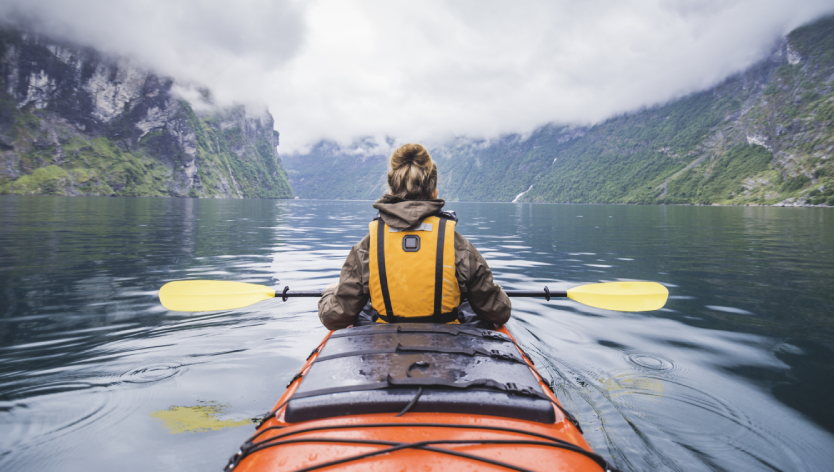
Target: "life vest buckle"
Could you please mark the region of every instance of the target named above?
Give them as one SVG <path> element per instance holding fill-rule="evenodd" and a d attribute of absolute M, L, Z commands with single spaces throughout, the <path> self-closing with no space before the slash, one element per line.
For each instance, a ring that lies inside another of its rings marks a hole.
<path fill-rule="evenodd" d="M 405 235 L 402 240 L 402 247 L 405 252 L 418 252 L 420 248 L 420 237 L 417 235 Z"/>

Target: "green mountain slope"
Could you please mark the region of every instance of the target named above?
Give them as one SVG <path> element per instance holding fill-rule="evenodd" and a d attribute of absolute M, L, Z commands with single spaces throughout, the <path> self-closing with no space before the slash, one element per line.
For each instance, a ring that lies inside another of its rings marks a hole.
<path fill-rule="evenodd" d="M 370 146 L 364 141 L 360 141 L 349 147 L 341 147 L 337 144 L 329 141 L 320 141 L 307 154 L 287 154 L 282 158 L 287 169 L 289 180 L 296 195 L 305 198 L 332 199 L 363 199 L 370 200 L 378 198 L 388 190 L 386 177 L 387 169 L 387 156 L 375 152 L 375 148 Z"/>
<path fill-rule="evenodd" d="M 429 148 L 439 165 L 441 194 L 448 200 L 613 203 L 773 204 L 834 204 L 834 168 L 830 158 L 834 145 L 834 93 L 830 78 L 834 73 L 834 16 L 794 30 L 765 60 L 711 89 L 684 97 L 668 104 L 618 116 L 591 127 L 544 126 L 527 137 L 505 136 L 493 141 L 459 141 Z M 358 161 L 350 150 L 328 144 L 326 155 L 315 148 L 311 153 L 286 158 L 293 188 L 299 196 L 319 198 L 370 198 L 386 190 L 377 180 L 385 168 L 385 155 L 373 155 Z M 373 192 L 366 191 L 372 182 Z"/>
<path fill-rule="evenodd" d="M 94 50 L 70 45 L 11 29 L 0 29 L 0 193 L 11 194 L 229 197 L 240 198 L 292 198 L 292 191 L 276 150 L 278 135 L 268 112 L 252 114 L 243 107 L 219 108 L 211 105 L 209 93 L 205 92 L 198 111 L 173 91 L 173 81 L 137 67 L 126 60 L 104 58 Z"/>

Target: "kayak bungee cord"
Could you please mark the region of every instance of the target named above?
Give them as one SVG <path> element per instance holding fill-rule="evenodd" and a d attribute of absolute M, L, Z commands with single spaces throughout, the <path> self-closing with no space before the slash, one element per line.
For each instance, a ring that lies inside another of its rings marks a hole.
<path fill-rule="evenodd" d="M 235 455 L 225 469 L 228 472 L 232 471 L 240 461 L 250 454 L 272 447 L 290 444 L 305 443 L 337 443 L 392 446 L 388 448 L 347 457 L 299 469 L 294 472 L 306 472 L 329 467 L 406 449 L 418 449 L 460 457 L 523 472 L 535 472 L 533 470 L 504 462 L 450 449 L 430 447 L 434 444 L 451 444 L 484 445 L 492 444 L 541 446 L 567 450 L 578 453 L 587 457 L 599 465 L 606 472 L 620 472 L 615 468 L 611 467 L 604 458 L 594 453 L 569 443 L 557 443 L 542 441 L 516 440 L 481 440 L 477 439 L 455 440 L 434 440 L 406 443 L 401 443 L 392 441 L 340 438 L 305 438 L 300 439 L 271 442 L 266 444 Z"/>
<path fill-rule="evenodd" d="M 385 449 L 346 457 L 296 470 L 296 472 L 306 472 L 351 462 L 404 449 L 420 449 L 432 452 L 457 456 L 506 468 L 523 472 L 534 472 L 529 469 L 484 457 L 443 448 L 430 447 L 434 444 L 452 444 L 485 445 L 489 444 L 542 446 L 563 449 L 582 454 L 595 462 L 606 472 L 620 472 L 615 468 L 611 467 L 606 460 L 597 454 L 562 440 L 552 438 L 548 441 L 487 439 L 446 440 L 442 439 L 406 443 L 390 441 L 342 438 L 309 438 L 274 441 L 276 439 L 294 434 L 333 428 L 312 428 L 310 429 L 277 436 L 257 443 L 253 443 L 248 447 L 242 447 L 240 451 L 231 458 L 225 470 L 230 472 L 245 458 L 251 454 L 272 447 L 306 442 L 317 443 L 337 443 L 392 446 Z M 467 425 L 413 423 L 396 423 L 387 425 L 405 427 L 413 426 L 428 427 L 469 427 L 473 429 L 499 429 L 495 428 Z M 536 435 L 537 434 L 509 428 L 499 428 L 502 430 L 516 433 Z M 367 427 L 378 427 L 383 425 L 361 425 Z M 357 425 L 344 425 L 350 427 L 356 427 Z"/>
<path fill-rule="evenodd" d="M 423 388 L 419 387 L 417 392 L 413 398 L 406 406 L 403 410 L 398 413 L 395 417 L 401 417 L 411 409 L 417 402 L 421 396 L 423 392 Z"/>
<path fill-rule="evenodd" d="M 354 424 L 337 425 L 313 427 L 283 432 L 257 443 L 252 443 L 256 438 L 270 430 L 279 430 L 287 428 L 289 426 L 272 426 L 257 432 L 244 443 L 244 447 L 248 444 L 264 444 L 271 440 L 283 438 L 298 434 L 302 434 L 317 431 L 368 428 L 409 427 L 418 426 L 428 428 L 452 428 L 461 429 L 484 430 L 522 434 L 561 443 L 570 444 L 564 440 L 544 434 L 531 431 L 508 427 L 485 425 L 476 425 L 449 423 L 426 423 L 396 422 L 394 423 Z"/>
<path fill-rule="evenodd" d="M 609 465 L 605 459 L 598 455 L 571 444 L 559 444 L 540 441 L 504 440 L 436 440 L 408 443 L 387 449 L 345 458 L 297 470 L 296 472 L 306 472 L 365 458 L 407 448 L 417 448 L 433 452 L 457 456 L 523 472 L 535 472 L 535 471 L 501 461 L 486 458 L 472 454 L 441 448 L 427 447 L 428 444 L 471 444 L 486 445 L 490 444 L 513 445 L 525 445 L 551 447 L 568 450 L 584 455 L 598 464 L 604 472 L 620 472 L 619 470 Z M 356 440 L 369 443 L 373 440 Z"/>

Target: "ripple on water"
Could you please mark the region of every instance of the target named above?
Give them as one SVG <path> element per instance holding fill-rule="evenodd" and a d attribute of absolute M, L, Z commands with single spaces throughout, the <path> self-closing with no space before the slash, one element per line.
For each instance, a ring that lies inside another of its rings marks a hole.
<path fill-rule="evenodd" d="M 182 364 L 172 363 L 158 363 L 134 369 L 125 373 L 121 377 L 121 381 L 129 383 L 149 383 L 164 380 L 180 374 L 187 370 L 187 366 Z"/>
<path fill-rule="evenodd" d="M 50 395 L 29 400 L 27 407 L 10 410 L 11 418 L 6 418 L 13 427 L 7 436 L 0 440 L 0 450 L 13 451 L 21 447 L 42 444 L 51 444 L 53 448 L 62 449 L 69 447 L 79 437 L 74 435 L 81 429 L 88 427 L 103 419 L 111 416 L 115 409 L 108 395 L 88 395 L 82 405 L 73 404 L 71 409 L 61 399 L 63 395 Z M 12 469 L 25 470 L 27 466 L 14 463 L 21 458 L 10 456 L 11 463 L 7 462 L 3 465 Z"/>
<path fill-rule="evenodd" d="M 223 275 L 230 280 L 309 289 L 334 281 L 348 248 L 365 235 L 372 212 L 367 202 L 204 201 L 161 199 L 33 199 L 31 205 L 1 205 L 2 220 L 26 229 L 5 239 L 4 262 L 39 260 L 45 264 L 4 270 L 10 310 L 1 352 L 0 470 L 204 470 L 222 462 L 240 445 L 236 430 L 173 438 L 150 413 L 172 405 L 195 405 L 205 394 L 229 404 L 233 396 L 257 413 L 269 408 L 282 387 L 268 378 L 241 393 L 239 379 L 271 369 L 290 377 L 312 347 L 309 319 L 315 319 L 315 303 L 303 300 L 210 314 L 167 313 L 152 295 L 161 284 L 173 279 Z M 645 278 L 683 287 L 670 297 L 669 312 L 626 316 L 555 301 L 539 304 L 518 299 L 513 332 L 554 385 L 564 406 L 580 418 L 591 446 L 625 470 L 828 470 L 833 449 L 831 435 L 815 427 L 812 408 L 800 404 L 806 392 L 823 397 L 826 383 L 800 371 L 792 361 L 806 349 L 802 334 L 816 329 L 830 298 L 825 283 L 832 257 L 817 251 L 809 262 L 788 259 L 820 245 L 818 220 L 804 227 L 766 224 L 791 237 L 736 258 L 748 241 L 729 236 L 729 224 L 749 235 L 749 209 L 720 209 L 741 216 L 724 220 L 692 219 L 705 210 L 671 206 L 661 217 L 629 218 L 659 208 L 606 207 L 607 216 L 642 224 L 612 226 L 608 233 L 593 228 L 605 215 L 589 216 L 588 225 L 564 224 L 578 212 L 598 207 L 538 206 L 536 219 L 507 212 L 507 205 L 457 204 L 474 242 L 489 260 L 497 282 L 519 289 L 546 284 L 565 288 L 594 279 Z M 729 264 L 772 265 L 775 255 L 784 255 L 778 262 L 787 275 L 809 274 L 807 291 L 794 306 L 811 314 L 807 329 L 788 345 L 781 330 L 756 325 L 756 329 L 775 338 L 750 345 L 722 332 L 744 330 L 749 319 L 775 320 L 785 296 L 768 277 L 751 273 L 712 270 Z M 797 375 L 796 386 L 780 385 L 807 418 L 726 365 L 772 366 L 775 352 Z M 33 225 L 50 219 L 9 217 L 10 207 L 50 212 L 61 231 Z M 124 220 L 149 224 L 141 234 L 124 232 Z M 232 352 L 246 347 L 240 363 L 210 353 Z M 667 335 L 669 317 L 683 321 Z M 240 417 L 217 416 L 218 421 L 243 421 L 243 412 Z M 52 202 L 66 202 L 67 211 L 52 209 Z M 190 368 L 194 355 L 200 355 L 201 367 Z M 75 236 L 55 236 L 69 226 Z M 198 410 L 169 409 L 176 416 Z M 702 330 L 704 319 L 713 331 Z M 797 230 L 814 236 L 797 237 Z M 587 267 L 585 263 L 616 267 Z"/>
<path fill-rule="evenodd" d="M 735 464 L 741 467 L 745 464 L 744 456 L 754 457 L 759 463 L 778 468 L 777 464 L 802 464 L 793 450 L 796 446 L 795 439 L 769 431 L 747 414 L 736 392 L 720 392 L 713 383 L 705 381 L 700 372 L 684 368 L 682 364 L 660 355 L 638 352 L 623 353 L 624 359 L 637 369 L 609 373 L 598 381 L 606 400 L 589 400 L 596 404 L 595 409 L 605 411 L 608 402 L 626 422 L 622 425 L 610 414 L 606 414 L 606 429 L 609 436 L 624 438 L 635 432 L 655 458 L 674 469 L 686 463 L 688 454 L 695 454 L 703 463 L 690 470 L 698 470 L 711 463 Z M 670 445 L 686 443 L 686 450 L 676 450 Z M 589 381 L 598 374 L 587 373 L 586 377 Z"/>
<path fill-rule="evenodd" d="M 679 370 L 675 362 L 667 358 L 655 354 L 639 353 L 626 354 L 626 359 L 631 363 L 641 368 L 648 369 L 654 371 L 664 371 Z"/>
<path fill-rule="evenodd" d="M 754 315 L 754 313 L 743 309 L 732 307 L 713 305 L 706 305 L 706 309 L 707 308 L 714 311 L 719 311 L 733 314 L 746 315 Z"/>
<path fill-rule="evenodd" d="M 704 387 L 663 379 L 664 390 L 663 397 L 655 406 L 651 429 L 658 429 L 673 440 L 687 438 L 690 450 L 704 457 L 721 458 L 728 461 L 739 459 L 734 457 L 736 451 L 742 451 L 752 456 L 757 456 L 763 464 L 768 461 L 767 456 L 784 447 L 784 443 L 779 438 L 762 430 L 761 426 L 751 420 L 738 405 L 722 397 L 710 392 Z"/>

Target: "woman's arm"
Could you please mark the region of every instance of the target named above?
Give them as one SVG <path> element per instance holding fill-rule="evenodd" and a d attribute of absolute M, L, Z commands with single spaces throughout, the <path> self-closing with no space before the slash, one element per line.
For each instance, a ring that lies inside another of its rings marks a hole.
<path fill-rule="evenodd" d="M 358 315 L 367 302 L 369 297 L 367 293 L 367 277 L 363 277 L 365 271 L 368 264 L 368 249 L 370 245 L 370 236 L 366 237 L 352 248 L 341 270 L 339 282 L 331 285 L 326 288 L 318 304 L 320 320 L 325 327 L 331 330 L 343 329 L 355 323 Z"/>
<path fill-rule="evenodd" d="M 477 315 L 497 325 L 503 325 L 509 320 L 511 313 L 511 303 L 509 298 L 499 285 L 494 283 L 492 273 L 487 263 L 474 246 L 460 234 L 455 233 L 456 265 L 458 281 L 462 291 L 466 290 L 468 301 Z"/>

